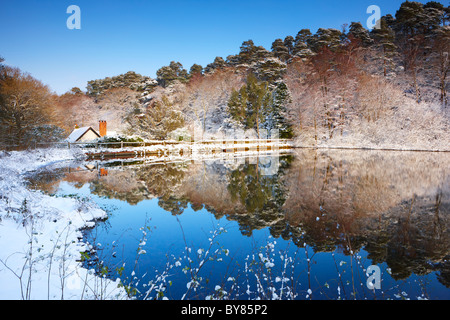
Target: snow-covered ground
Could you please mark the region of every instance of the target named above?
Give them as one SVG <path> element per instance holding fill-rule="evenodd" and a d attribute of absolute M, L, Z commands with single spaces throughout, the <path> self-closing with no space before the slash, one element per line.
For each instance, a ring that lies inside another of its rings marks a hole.
<path fill-rule="evenodd" d="M 47 195 L 39 191 L 29 190 L 26 185 L 24 175 L 43 166 L 62 161 L 72 160 L 83 155 L 78 149 L 43 149 L 28 151 L 0 152 L 0 300 L 15 299 L 126 299 L 126 294 L 123 288 L 118 287 L 119 280 L 113 281 L 95 275 L 93 271 L 83 268 L 80 261 L 82 252 L 86 250 L 86 245 L 80 241 L 82 227 L 92 227 L 95 220 L 106 217 L 106 212 L 87 199 L 58 198 Z"/>

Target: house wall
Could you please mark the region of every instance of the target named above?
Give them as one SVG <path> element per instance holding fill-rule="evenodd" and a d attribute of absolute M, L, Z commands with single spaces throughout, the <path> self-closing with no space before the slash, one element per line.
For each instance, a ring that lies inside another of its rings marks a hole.
<path fill-rule="evenodd" d="M 79 142 L 87 142 L 92 141 L 98 139 L 98 137 L 92 130 L 88 130 L 78 141 Z"/>

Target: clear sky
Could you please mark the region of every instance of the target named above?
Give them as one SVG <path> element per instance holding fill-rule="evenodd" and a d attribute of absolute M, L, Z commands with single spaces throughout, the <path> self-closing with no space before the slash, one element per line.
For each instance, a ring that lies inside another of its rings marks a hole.
<path fill-rule="evenodd" d="M 340 29 L 343 24 L 358 21 L 365 25 L 370 15 L 366 12 L 369 5 L 378 5 L 381 9 L 381 15 L 390 14 L 394 15 L 403 0 L 320 0 L 312 1 L 290 0 L 134 0 L 123 1 L 86 0 L 0 0 L 0 56 L 4 57 L 7 65 L 16 66 L 42 81 L 60 94 L 75 86 L 85 89 L 88 80 L 97 79 L 132 71 L 155 78 L 157 69 L 168 64 L 173 60 L 181 62 L 187 70 L 195 63 L 205 66 L 217 56 L 225 57 L 231 54 L 237 54 L 243 41 L 252 39 L 256 45 L 261 45 L 270 50 L 272 42 L 277 38 L 284 38 L 288 35 L 295 36 L 300 29 L 309 28 L 314 34 L 319 27 Z M 81 29 L 68 30 L 66 22 L 71 14 L 66 13 L 67 7 L 73 4 L 81 8 Z"/>

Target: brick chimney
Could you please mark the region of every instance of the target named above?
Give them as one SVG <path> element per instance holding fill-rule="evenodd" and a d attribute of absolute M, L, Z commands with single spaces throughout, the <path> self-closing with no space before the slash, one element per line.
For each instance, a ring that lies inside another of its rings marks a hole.
<path fill-rule="evenodd" d="M 99 123 L 99 133 L 101 137 L 102 137 L 106 136 L 107 132 L 107 122 L 103 120 L 100 120 Z"/>

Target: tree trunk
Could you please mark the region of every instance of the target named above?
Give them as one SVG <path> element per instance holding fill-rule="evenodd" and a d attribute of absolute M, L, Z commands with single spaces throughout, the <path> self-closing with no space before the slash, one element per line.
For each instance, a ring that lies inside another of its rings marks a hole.
<path fill-rule="evenodd" d="M 256 119 L 256 123 L 257 135 L 258 139 L 260 139 L 260 135 L 259 122 L 259 117 L 257 113 Z"/>
<path fill-rule="evenodd" d="M 21 118 L 21 114 L 17 112 L 13 114 L 16 130 L 16 132 L 12 134 L 15 136 L 12 140 L 20 146 L 21 146 L 22 142 L 23 134 L 23 130 Z"/>
<path fill-rule="evenodd" d="M 420 101 L 420 91 L 418 86 L 417 77 L 417 71 L 415 67 L 413 67 L 413 82 L 415 90 L 416 96 L 416 100 L 418 104 Z"/>
<path fill-rule="evenodd" d="M 440 85 L 441 93 L 440 98 L 441 102 L 444 107 L 446 107 L 448 101 L 447 100 L 446 83 L 446 79 L 448 71 L 448 66 L 449 62 L 448 53 L 446 53 L 441 56 L 441 68 Z"/>

